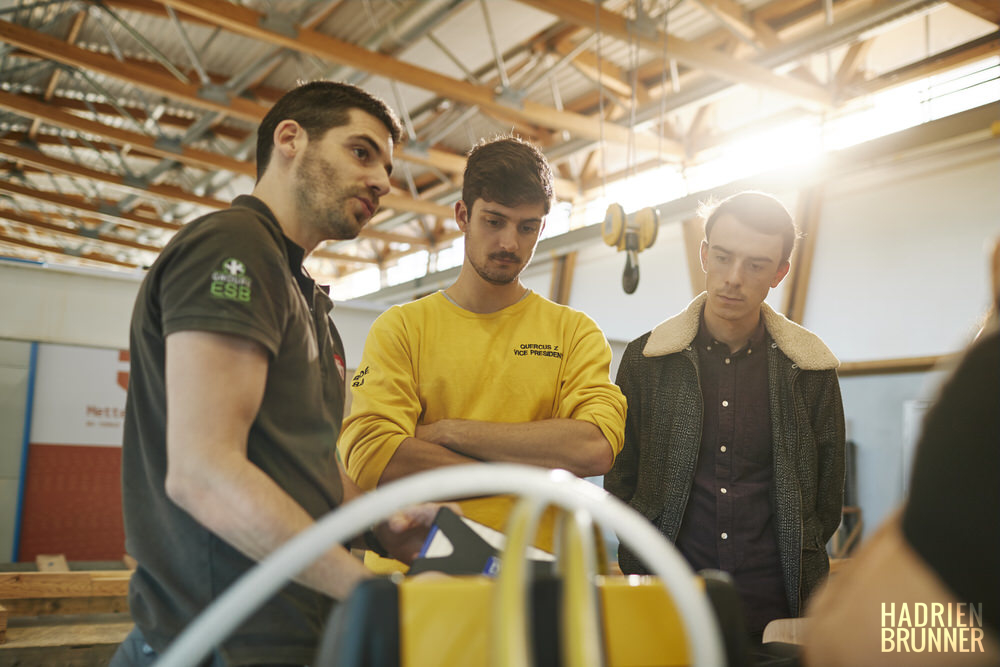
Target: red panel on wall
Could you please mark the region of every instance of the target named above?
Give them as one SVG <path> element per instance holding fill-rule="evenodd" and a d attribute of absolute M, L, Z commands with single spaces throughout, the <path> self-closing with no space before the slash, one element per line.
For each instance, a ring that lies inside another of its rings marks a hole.
<path fill-rule="evenodd" d="M 30 561 L 40 554 L 64 554 L 68 560 L 120 560 L 125 552 L 121 499 L 121 447 L 79 446 L 32 444 L 29 448 L 24 494 L 20 543 L 18 561 Z"/>

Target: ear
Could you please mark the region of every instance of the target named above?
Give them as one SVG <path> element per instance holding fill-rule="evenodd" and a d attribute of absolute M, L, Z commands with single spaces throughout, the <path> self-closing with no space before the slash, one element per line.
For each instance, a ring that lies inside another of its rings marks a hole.
<path fill-rule="evenodd" d="M 295 155 L 305 149 L 307 142 L 307 136 L 303 128 L 296 121 L 287 119 L 280 122 L 276 127 L 273 135 L 274 151 L 287 160 L 293 159 Z"/>
<path fill-rule="evenodd" d="M 700 255 L 701 265 L 704 273 L 708 272 L 707 264 L 708 246 L 707 240 L 702 240 L 700 247 Z"/>
<path fill-rule="evenodd" d="M 788 273 L 790 269 L 790 262 L 784 261 L 779 267 L 771 283 L 771 288 L 776 288 L 785 277 Z"/>
<path fill-rule="evenodd" d="M 464 233 L 466 232 L 469 220 L 469 212 L 464 201 L 460 199 L 455 203 L 455 218 L 460 230 Z"/>

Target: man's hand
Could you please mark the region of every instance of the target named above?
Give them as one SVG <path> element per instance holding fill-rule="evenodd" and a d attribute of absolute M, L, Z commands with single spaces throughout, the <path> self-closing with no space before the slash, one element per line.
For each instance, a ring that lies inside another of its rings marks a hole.
<path fill-rule="evenodd" d="M 588 421 L 568 418 L 551 418 L 533 421 L 509 423 L 459 419 L 445 419 L 415 426 L 415 440 L 440 446 L 474 460 L 521 463 L 548 468 L 564 468 L 581 477 L 606 474 L 614 462 L 614 453 L 609 442 L 597 425 Z"/>
<path fill-rule="evenodd" d="M 455 420 L 449 420 L 445 419 L 430 423 L 417 425 L 415 430 L 414 437 L 421 440 L 446 447 L 450 444 L 447 435 L 449 422 Z"/>
<path fill-rule="evenodd" d="M 390 557 L 409 564 L 417 557 L 438 512 L 442 506 L 446 506 L 457 514 L 462 515 L 460 508 L 454 503 L 423 503 L 398 511 L 387 520 L 374 527 L 373 532 Z"/>

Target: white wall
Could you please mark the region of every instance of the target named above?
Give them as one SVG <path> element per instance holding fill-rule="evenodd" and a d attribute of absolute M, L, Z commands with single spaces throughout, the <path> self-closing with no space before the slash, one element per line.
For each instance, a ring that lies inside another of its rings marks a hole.
<path fill-rule="evenodd" d="M 961 350 L 971 340 L 989 303 L 986 246 L 1000 234 L 1000 153 L 993 142 L 985 152 L 981 147 L 930 157 L 921 157 L 864 169 L 826 185 L 803 324 L 820 335 L 842 362 L 945 354 Z M 619 283 L 625 255 L 597 243 L 580 251 L 569 305 L 591 314 L 612 342 L 615 375 L 623 345 L 683 308 L 692 297 L 679 218 L 662 225 L 655 246 L 639 255 L 641 278 L 637 292 L 626 296 Z M 857 443 L 858 465 L 857 487 L 867 533 L 903 500 L 903 404 L 908 400 L 930 397 L 942 373 L 908 373 L 896 375 L 841 378 L 849 437 Z M 770 189 L 795 213 L 797 193 Z M 770 293 L 768 303 L 781 311 L 783 286 Z"/>

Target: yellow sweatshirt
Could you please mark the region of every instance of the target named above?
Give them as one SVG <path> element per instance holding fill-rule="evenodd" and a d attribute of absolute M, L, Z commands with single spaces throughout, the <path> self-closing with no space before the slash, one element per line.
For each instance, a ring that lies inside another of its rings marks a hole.
<path fill-rule="evenodd" d="M 479 314 L 462 309 L 439 292 L 408 304 L 391 307 L 376 320 L 369 332 L 361 362 L 352 381 L 352 407 L 342 429 L 338 447 L 347 472 L 365 491 L 375 488 L 387 463 L 403 440 L 414 435 L 416 425 L 448 418 L 514 423 L 567 417 L 591 422 L 601 429 L 616 456 L 622 447 L 626 402 L 618 387 L 609 380 L 611 352 L 603 333 L 587 315 L 531 293 L 515 304 L 495 313 Z M 511 503 L 509 497 L 466 500 L 461 506 L 468 517 L 502 531 Z M 551 525 L 543 525 L 541 531 L 551 534 Z"/>

